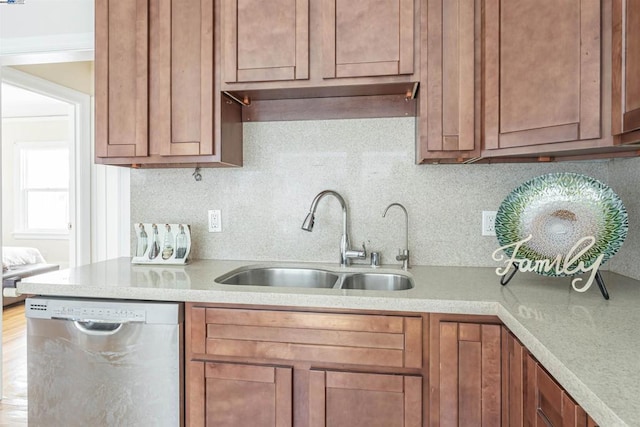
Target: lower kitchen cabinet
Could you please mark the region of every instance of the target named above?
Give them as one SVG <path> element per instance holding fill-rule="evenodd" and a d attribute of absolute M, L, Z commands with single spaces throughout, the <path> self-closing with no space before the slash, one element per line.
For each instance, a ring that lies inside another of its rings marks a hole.
<path fill-rule="evenodd" d="M 586 413 L 552 377 L 547 373 L 527 350 L 513 335 L 503 328 L 503 383 L 504 389 L 503 406 L 503 424 L 512 427 L 522 426 L 533 427 L 595 427 L 596 424 Z"/>
<path fill-rule="evenodd" d="M 187 305 L 185 336 L 186 340 L 186 423 L 190 426 L 282 426 L 423 427 L 424 366 L 423 325 L 429 316 L 385 314 L 378 312 L 323 312 L 296 310 L 267 309 L 258 307 L 225 307 L 193 303 Z"/>
<path fill-rule="evenodd" d="M 525 373 L 526 361 L 528 354 L 525 348 L 504 326 L 502 329 L 502 349 L 503 395 L 502 424 L 506 426 L 515 427 L 522 427 L 524 424 L 524 407 L 526 387 Z"/>
<path fill-rule="evenodd" d="M 526 358 L 527 384 L 525 410 L 525 425 L 540 427 L 580 427 L 595 426 L 595 422 L 584 411 L 538 363 L 529 353 Z"/>
<path fill-rule="evenodd" d="M 440 315 L 430 315 L 430 365 L 429 370 L 430 392 L 430 426 L 497 426 L 501 424 L 502 394 L 501 367 L 501 325 L 472 322 L 473 316 L 468 317 Z"/>
<path fill-rule="evenodd" d="M 422 427 L 422 378 L 418 376 L 381 374 L 372 373 L 336 372 L 320 370 L 312 370 L 310 374 L 309 391 L 309 427 L 336 426 L 401 427 Z"/>
<path fill-rule="evenodd" d="M 185 336 L 186 384 L 186 426 L 325 427 L 395 427 L 499 426 L 520 427 L 596 427 L 595 423 L 496 317 L 447 314 L 405 314 L 351 310 L 322 312 L 300 309 L 265 308 L 258 306 L 224 306 L 200 303 L 187 303 Z"/>
<path fill-rule="evenodd" d="M 204 362 L 192 361 L 189 366 L 191 370 L 188 425 L 202 425 L 222 427 L 250 426 L 255 427 L 286 427 L 297 426 L 322 427 L 326 426 L 407 427 L 422 427 L 422 377 L 418 375 L 406 375 L 318 370 L 295 370 L 291 367 L 217 362 Z M 198 388 L 203 393 L 193 393 Z"/>
<path fill-rule="evenodd" d="M 207 362 L 204 366 L 204 389 L 205 393 L 204 404 L 205 425 L 226 426 L 230 427 L 239 426 L 268 427 L 292 427 L 292 368 L 253 365 Z"/>

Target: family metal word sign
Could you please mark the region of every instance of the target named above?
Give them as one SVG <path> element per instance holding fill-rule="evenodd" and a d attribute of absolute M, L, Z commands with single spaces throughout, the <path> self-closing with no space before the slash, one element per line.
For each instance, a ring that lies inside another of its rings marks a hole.
<path fill-rule="evenodd" d="M 588 266 L 580 259 L 595 245 L 596 239 L 594 236 L 586 236 L 578 240 L 573 247 L 569 250 L 567 254 L 559 254 L 552 259 L 544 259 L 532 260 L 526 257 L 519 257 L 518 253 L 524 244 L 532 239 L 532 234 L 519 241 L 502 246 L 492 253 L 492 259 L 499 262 L 504 261 L 505 267 L 495 269 L 498 276 L 506 276 L 513 267 L 522 272 L 534 272 L 540 274 L 547 274 L 552 273 L 557 276 L 571 276 L 585 273 L 589 273 L 588 278 L 584 284 L 580 284 L 584 279 L 580 277 L 574 278 L 571 282 L 573 289 L 579 292 L 584 292 L 589 289 L 598 274 L 598 270 L 604 258 L 604 254 L 598 255 L 594 261 Z M 507 249 L 512 249 L 512 253 L 510 257 L 506 258 L 505 253 Z"/>

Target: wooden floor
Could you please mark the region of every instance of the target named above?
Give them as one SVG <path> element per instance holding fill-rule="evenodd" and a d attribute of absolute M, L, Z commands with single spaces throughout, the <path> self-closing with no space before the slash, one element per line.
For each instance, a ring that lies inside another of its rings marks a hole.
<path fill-rule="evenodd" d="M 22 427 L 27 425 L 27 390 L 26 341 L 26 320 L 24 314 L 24 303 L 3 309 L 2 339 L 3 379 L 3 398 L 0 404 L 0 426 Z"/>

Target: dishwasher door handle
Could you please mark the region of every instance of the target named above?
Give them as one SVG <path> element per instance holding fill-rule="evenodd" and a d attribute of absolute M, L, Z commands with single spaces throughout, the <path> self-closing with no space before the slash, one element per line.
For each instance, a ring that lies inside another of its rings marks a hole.
<path fill-rule="evenodd" d="M 108 322 L 104 321 L 84 320 L 72 320 L 75 326 L 79 331 L 88 335 L 100 336 L 104 336 L 113 335 L 120 331 L 120 329 L 124 326 L 126 322 Z"/>
<path fill-rule="evenodd" d="M 111 335 L 115 334 L 126 324 L 143 324 L 144 320 L 137 321 L 127 320 L 115 322 L 102 319 L 97 319 L 70 317 L 64 317 L 52 316 L 51 320 L 59 320 L 73 322 L 75 327 L 82 332 L 89 335 Z"/>

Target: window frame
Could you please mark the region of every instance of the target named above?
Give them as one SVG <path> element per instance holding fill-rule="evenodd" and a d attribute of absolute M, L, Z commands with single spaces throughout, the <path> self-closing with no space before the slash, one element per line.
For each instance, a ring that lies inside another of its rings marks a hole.
<path fill-rule="evenodd" d="M 70 240 L 70 232 L 69 228 L 71 212 L 69 211 L 71 192 L 70 179 L 67 183 L 66 189 L 60 188 L 26 188 L 26 175 L 28 168 L 26 164 L 26 156 L 23 155 L 24 151 L 42 149 L 66 149 L 70 162 L 72 153 L 68 141 L 52 140 L 54 141 L 19 141 L 14 144 L 14 217 L 14 230 L 12 234 L 15 239 L 58 240 Z M 28 228 L 27 223 L 27 195 L 33 190 L 47 192 L 66 192 L 67 196 L 67 227 L 63 229 Z"/>

